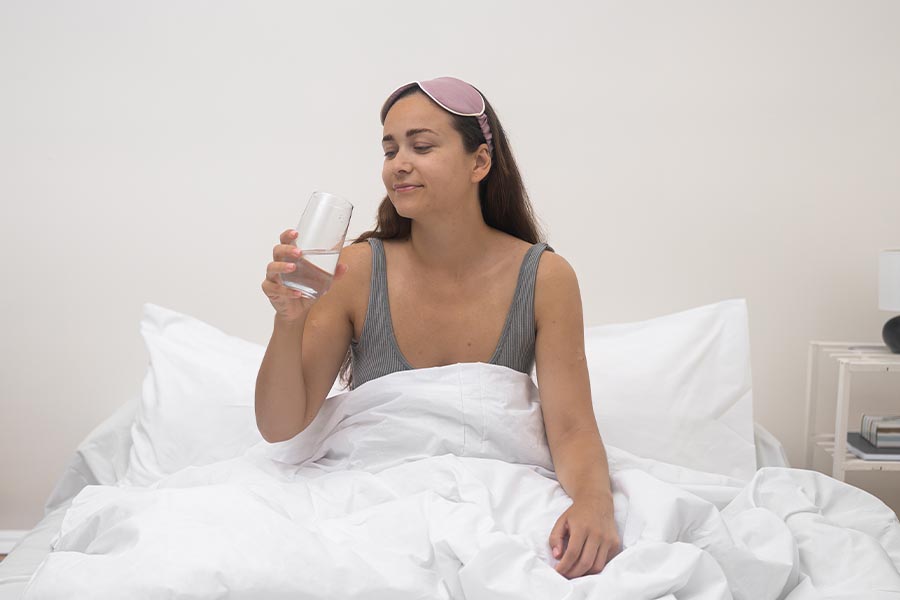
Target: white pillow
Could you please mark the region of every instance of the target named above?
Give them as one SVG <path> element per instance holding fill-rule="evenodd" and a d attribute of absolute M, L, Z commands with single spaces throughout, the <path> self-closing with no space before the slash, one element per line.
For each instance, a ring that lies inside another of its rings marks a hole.
<path fill-rule="evenodd" d="M 739 298 L 641 322 L 586 328 L 585 343 L 595 413 L 604 442 L 638 455 L 707 471 L 748 479 L 756 472 L 746 302 Z M 198 319 L 147 302 L 140 327 L 150 358 L 137 414 L 131 428 L 132 445 L 123 485 L 147 485 L 186 466 L 206 464 L 236 456 L 263 439 L 256 428 L 254 408 L 255 382 L 265 347 L 230 335 Z M 328 397 L 343 391 L 336 380 Z"/>
<path fill-rule="evenodd" d="M 638 455 L 692 468 L 749 480 L 756 471 L 749 336 L 746 300 L 732 299 L 640 322 L 589 327 L 585 331 L 585 349 L 589 372 L 594 410 L 604 442 Z"/>
<path fill-rule="evenodd" d="M 254 406 L 256 378 L 266 347 L 227 334 L 201 320 L 146 302 L 140 327 L 150 358 L 150 364 L 144 380 L 139 407 L 131 428 L 132 444 L 127 469 L 121 484 L 145 486 L 188 465 L 202 465 L 238 456 L 263 439 L 256 426 Z"/>

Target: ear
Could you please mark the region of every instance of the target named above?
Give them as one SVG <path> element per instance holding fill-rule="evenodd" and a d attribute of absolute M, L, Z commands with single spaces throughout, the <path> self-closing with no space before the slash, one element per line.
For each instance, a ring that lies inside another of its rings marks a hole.
<path fill-rule="evenodd" d="M 471 182 L 476 184 L 486 177 L 490 170 L 492 165 L 492 161 L 491 156 L 488 150 L 487 144 L 481 144 L 475 153 L 474 167 L 472 171 Z"/>

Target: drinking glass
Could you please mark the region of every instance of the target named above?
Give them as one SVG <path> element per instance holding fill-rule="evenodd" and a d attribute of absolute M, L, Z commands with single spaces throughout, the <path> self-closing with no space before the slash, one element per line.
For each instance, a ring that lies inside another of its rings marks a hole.
<path fill-rule="evenodd" d="M 305 297 L 317 299 L 328 290 L 331 284 L 352 214 L 353 205 L 345 199 L 326 192 L 314 191 L 306 206 L 296 229 L 298 233 L 294 244 L 303 252 L 298 260 L 285 262 L 294 262 L 296 267 L 293 271 L 280 273 L 283 285 L 299 291 Z"/>

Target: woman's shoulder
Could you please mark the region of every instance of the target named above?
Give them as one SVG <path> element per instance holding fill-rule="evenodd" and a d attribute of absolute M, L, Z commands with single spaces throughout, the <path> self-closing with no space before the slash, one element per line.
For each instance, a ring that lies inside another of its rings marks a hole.
<path fill-rule="evenodd" d="M 570 319 L 582 320 L 581 293 L 576 273 L 571 264 L 562 256 L 553 251 L 543 251 L 541 255 L 535 276 L 534 293 L 534 305 L 535 323 L 539 329 L 546 323 L 557 323 Z"/>
<path fill-rule="evenodd" d="M 539 259 L 539 264 L 551 263 L 558 266 L 560 257 L 555 256 L 555 250 L 546 242 L 531 243 L 527 241 L 509 234 L 501 232 L 504 238 L 505 246 L 503 252 L 512 255 L 524 256 L 528 252 L 535 246 L 544 245 L 546 246 Z M 554 255 L 548 259 L 547 255 Z"/>
<path fill-rule="evenodd" d="M 571 265 L 564 257 L 560 255 L 548 245 L 545 251 L 541 252 L 536 277 L 538 282 L 550 280 L 555 280 L 559 278 L 575 278 L 575 273 L 574 269 Z"/>
<path fill-rule="evenodd" d="M 362 261 L 371 260 L 372 250 L 368 239 L 356 241 L 344 247 L 340 253 L 341 262 L 347 262 L 349 261 L 355 263 Z"/>
<path fill-rule="evenodd" d="M 360 288 L 367 288 L 369 284 L 369 279 L 371 275 L 372 265 L 372 250 L 370 245 L 367 240 L 350 244 L 344 247 L 341 252 L 339 258 L 339 262 L 347 265 L 348 270 L 345 276 L 356 294 Z"/>
<path fill-rule="evenodd" d="M 497 258 L 508 262 L 510 269 L 520 265 L 532 249 L 544 243 L 532 243 L 504 232 L 498 232 L 501 234 L 499 248 L 497 252 Z M 561 257 L 556 255 L 552 248 L 548 243 L 537 258 L 537 271 L 535 276 L 538 281 L 549 278 L 553 278 L 557 272 L 569 264 Z"/>

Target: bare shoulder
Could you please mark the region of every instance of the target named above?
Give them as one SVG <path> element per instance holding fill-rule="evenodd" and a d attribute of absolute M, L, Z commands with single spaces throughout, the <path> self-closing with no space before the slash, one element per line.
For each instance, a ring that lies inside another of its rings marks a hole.
<path fill-rule="evenodd" d="M 362 241 L 345 246 L 340 253 L 339 262 L 346 264 L 352 271 L 354 267 L 366 266 L 366 264 L 371 262 L 372 253 L 370 244 L 366 241 Z"/>
<path fill-rule="evenodd" d="M 359 293 L 367 293 L 372 269 L 372 251 L 370 245 L 366 240 L 348 245 L 342 249 L 339 258 L 339 263 L 347 264 L 348 270 L 341 279 L 345 284 L 343 288 L 347 297 L 352 298 L 358 297 Z"/>
<path fill-rule="evenodd" d="M 320 304 L 327 304 L 329 308 L 328 313 L 345 315 L 352 322 L 354 314 L 362 296 L 368 298 L 369 279 L 371 275 L 371 251 L 370 246 L 366 241 L 347 245 L 342 249 L 337 263 L 346 265 L 349 269 L 340 277 L 335 279 L 327 293 L 314 305 L 314 309 Z"/>
<path fill-rule="evenodd" d="M 580 307 L 580 292 L 576 274 L 574 269 L 564 257 L 550 250 L 541 253 L 536 274 L 534 296 L 535 321 L 539 324 L 546 318 L 553 319 L 560 309 L 572 310 L 576 304 Z"/>
<path fill-rule="evenodd" d="M 540 255 L 536 277 L 536 288 L 542 285 L 547 288 L 547 284 L 552 285 L 557 284 L 577 279 L 574 269 L 571 265 L 565 258 L 553 251 L 547 249 Z"/>

